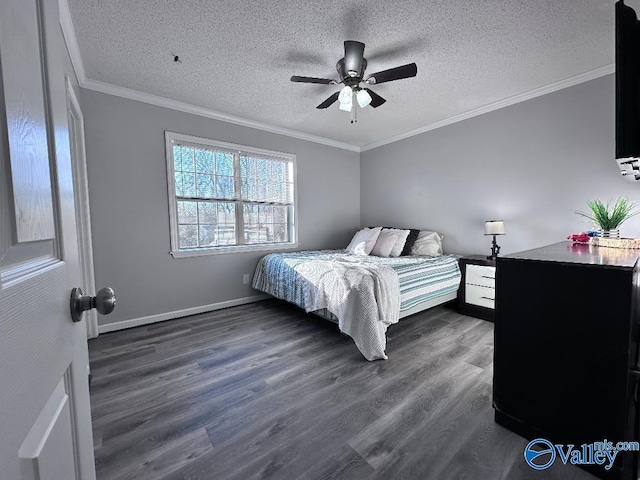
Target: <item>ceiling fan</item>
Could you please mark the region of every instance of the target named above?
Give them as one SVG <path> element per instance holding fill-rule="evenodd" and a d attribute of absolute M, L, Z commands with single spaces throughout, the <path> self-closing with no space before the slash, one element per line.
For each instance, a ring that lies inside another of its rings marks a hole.
<path fill-rule="evenodd" d="M 344 57 L 337 62 L 336 68 L 341 80 L 339 81 L 331 79 L 299 76 L 291 76 L 291 82 L 323 84 L 331 85 L 344 84 L 344 88 L 332 95 L 315 108 L 325 109 L 337 101 L 340 103 L 339 108 L 352 113 L 351 124 L 357 121 L 354 105 L 354 96 L 360 108 L 365 108 L 368 104 L 375 108 L 384 104 L 386 100 L 368 88 L 359 87 L 361 82 L 369 85 L 373 85 L 416 76 L 417 72 L 417 65 L 412 63 L 381 71 L 364 77 L 364 73 L 367 66 L 367 61 L 364 57 L 365 44 L 357 41 L 346 40 L 344 44 Z"/>

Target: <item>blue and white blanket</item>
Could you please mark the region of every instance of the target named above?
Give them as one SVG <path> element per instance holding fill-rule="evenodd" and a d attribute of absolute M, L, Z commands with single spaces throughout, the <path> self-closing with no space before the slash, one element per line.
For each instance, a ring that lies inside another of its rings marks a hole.
<path fill-rule="evenodd" d="M 322 250 L 267 255 L 260 260 L 253 278 L 253 287 L 299 306 L 309 312 L 325 309 L 337 317 L 340 330 L 353 338 L 358 348 L 368 360 L 386 359 L 386 331 L 388 326 L 398 322 L 400 312 L 412 308 L 420 303 L 457 290 L 461 277 L 457 259 L 453 256 L 430 257 L 410 256 L 391 258 L 352 255 L 342 250 Z"/>

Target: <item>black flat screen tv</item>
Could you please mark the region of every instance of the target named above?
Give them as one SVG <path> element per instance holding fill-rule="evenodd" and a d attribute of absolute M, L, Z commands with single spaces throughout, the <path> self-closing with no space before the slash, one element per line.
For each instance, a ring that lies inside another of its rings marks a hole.
<path fill-rule="evenodd" d="M 634 10 L 630 7 L 624 4 L 623 0 L 619 0 L 615 5 L 615 41 L 616 115 L 615 119 L 616 145 L 616 159 L 621 167 L 626 163 L 637 163 L 640 159 L 640 23 Z"/>

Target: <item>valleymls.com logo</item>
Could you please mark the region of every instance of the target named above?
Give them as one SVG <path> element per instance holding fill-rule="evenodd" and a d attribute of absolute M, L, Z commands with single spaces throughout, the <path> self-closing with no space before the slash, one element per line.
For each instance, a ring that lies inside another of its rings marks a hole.
<path fill-rule="evenodd" d="M 604 466 L 605 470 L 610 470 L 614 464 L 617 454 L 621 451 L 640 451 L 640 446 L 639 442 L 619 442 L 614 445 L 611 441 L 594 442 L 590 444 L 583 444 L 577 448 L 572 444 L 553 444 L 548 440 L 541 438 L 537 438 L 528 443 L 524 450 L 524 457 L 529 466 L 537 470 L 543 470 L 549 467 L 554 463 L 556 459 L 560 459 L 565 466 L 568 463 L 576 465 L 600 465 Z"/>
<path fill-rule="evenodd" d="M 547 468 L 553 464 L 556 458 L 556 452 L 553 444 L 545 439 L 540 438 L 533 440 L 525 447 L 524 456 L 527 463 L 533 468 L 537 470 L 542 470 Z M 537 447 L 536 451 L 533 447 Z"/>

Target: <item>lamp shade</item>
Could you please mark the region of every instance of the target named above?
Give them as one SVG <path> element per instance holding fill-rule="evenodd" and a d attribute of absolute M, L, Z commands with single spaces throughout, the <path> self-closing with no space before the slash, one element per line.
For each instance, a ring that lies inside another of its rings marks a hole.
<path fill-rule="evenodd" d="M 344 111 L 351 112 L 353 103 L 353 89 L 349 86 L 345 86 L 340 92 L 338 97 L 339 103 L 339 109 Z"/>
<path fill-rule="evenodd" d="M 344 111 L 351 112 L 353 104 L 349 102 L 350 103 L 339 103 L 339 109 Z"/>
<path fill-rule="evenodd" d="M 372 100 L 372 98 L 366 90 L 362 89 L 358 91 L 356 95 L 358 103 L 361 108 L 364 108 L 370 104 Z"/>
<path fill-rule="evenodd" d="M 338 98 L 339 102 L 342 104 L 351 104 L 352 102 L 353 89 L 349 86 L 345 86 L 340 92 Z"/>
<path fill-rule="evenodd" d="M 505 233 L 504 222 L 501 220 L 489 220 L 491 221 L 486 221 L 485 226 L 485 235 L 504 235 Z"/>

